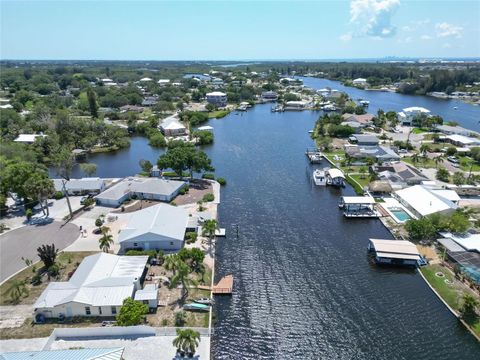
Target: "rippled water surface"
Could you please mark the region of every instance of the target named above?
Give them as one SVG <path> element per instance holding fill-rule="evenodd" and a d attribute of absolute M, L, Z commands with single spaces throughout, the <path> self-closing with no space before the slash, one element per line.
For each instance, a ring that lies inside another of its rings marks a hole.
<path fill-rule="evenodd" d="M 353 195 L 349 187 L 340 190 L 311 186 L 310 175 L 312 170 L 303 152 L 311 143 L 308 133 L 318 115 L 312 112 L 271 114 L 269 105 L 259 105 L 241 116 L 232 114 L 224 119 L 210 122 L 215 128 L 215 146 L 208 150 L 215 162 L 218 175 L 227 177 L 228 185 L 223 189 L 220 210 L 221 225 L 227 227 L 228 237 L 219 241 L 217 253 L 216 275 L 234 274 L 234 295 L 217 299 L 216 324 L 212 351 L 216 359 L 480 359 L 480 348 L 474 339 L 454 318 L 428 288 L 419 275 L 410 270 L 381 269 L 368 263 L 366 248 L 369 237 L 390 238 L 389 234 L 378 220 L 343 219 L 337 205 L 340 195 Z M 235 237 L 236 227 L 238 223 L 239 237 Z"/>

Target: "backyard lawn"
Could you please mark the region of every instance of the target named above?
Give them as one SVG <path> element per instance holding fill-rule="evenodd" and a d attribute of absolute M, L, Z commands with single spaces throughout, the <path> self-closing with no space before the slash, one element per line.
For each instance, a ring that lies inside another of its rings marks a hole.
<path fill-rule="evenodd" d="M 480 164 L 469 157 L 464 156 L 462 157 L 457 157 L 459 158 L 460 166 L 461 170 L 466 171 L 470 171 L 470 169 L 475 172 L 480 171 Z M 472 165 L 473 163 L 473 167 Z"/>
<path fill-rule="evenodd" d="M 403 157 L 401 160 L 418 168 L 437 168 L 437 165 L 434 160 L 429 158 L 425 158 L 420 156 L 417 162 L 412 161 L 412 157 Z"/>
<path fill-rule="evenodd" d="M 456 311 L 459 312 L 462 306 L 462 297 L 467 293 L 475 296 L 478 300 L 479 296 L 462 283 L 456 279 L 451 270 L 438 264 L 434 264 L 422 267 L 421 266 L 420 270 L 430 284 L 438 293 L 446 303 Z M 480 335 L 480 320 L 478 319 L 475 321 L 467 321 L 476 334 Z M 444 273 L 442 277 L 435 275 L 438 273 Z"/>

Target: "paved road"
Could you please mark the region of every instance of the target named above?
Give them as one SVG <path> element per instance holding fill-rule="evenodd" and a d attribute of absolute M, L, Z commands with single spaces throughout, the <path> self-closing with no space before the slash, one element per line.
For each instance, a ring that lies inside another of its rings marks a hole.
<path fill-rule="evenodd" d="M 61 250 L 73 243 L 79 236 L 79 229 L 76 225 L 69 223 L 62 227 L 62 223 L 56 221 L 45 225 L 29 225 L 8 232 L 0 237 L 0 282 L 26 266 L 21 257 L 37 261 L 38 258 L 36 249 L 41 245 L 54 243 L 57 248 Z"/>

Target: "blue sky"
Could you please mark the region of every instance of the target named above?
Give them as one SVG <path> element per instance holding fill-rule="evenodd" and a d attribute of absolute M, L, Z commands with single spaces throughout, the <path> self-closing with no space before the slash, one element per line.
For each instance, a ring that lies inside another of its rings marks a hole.
<path fill-rule="evenodd" d="M 174 60 L 209 59 L 213 60 L 252 59 L 320 59 L 396 57 L 480 57 L 480 1 L 451 1 L 447 0 L 425 1 L 414 0 L 288 1 L 182 1 L 48 1 L 0 0 L 1 19 L 0 54 L 1 59 L 100 59 L 123 60 Z"/>

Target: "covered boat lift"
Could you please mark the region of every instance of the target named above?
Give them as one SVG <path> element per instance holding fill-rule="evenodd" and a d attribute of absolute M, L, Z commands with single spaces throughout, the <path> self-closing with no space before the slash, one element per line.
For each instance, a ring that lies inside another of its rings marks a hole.
<path fill-rule="evenodd" d="M 395 265 L 406 266 L 411 266 L 416 267 L 422 259 L 422 257 L 417 248 L 416 245 L 411 242 L 403 240 L 369 239 L 368 250 L 374 252 L 375 260 L 377 264 Z"/>
<path fill-rule="evenodd" d="M 345 176 L 343 172 L 339 169 L 335 168 L 331 168 L 327 170 L 326 169 L 327 185 L 338 186 L 344 186 L 345 184 Z"/>
<path fill-rule="evenodd" d="M 344 216 L 351 218 L 376 218 L 380 216 L 380 214 L 376 208 L 376 203 L 374 198 L 370 196 L 343 196 L 340 201 L 339 206 L 341 208 L 344 210 Z"/>

